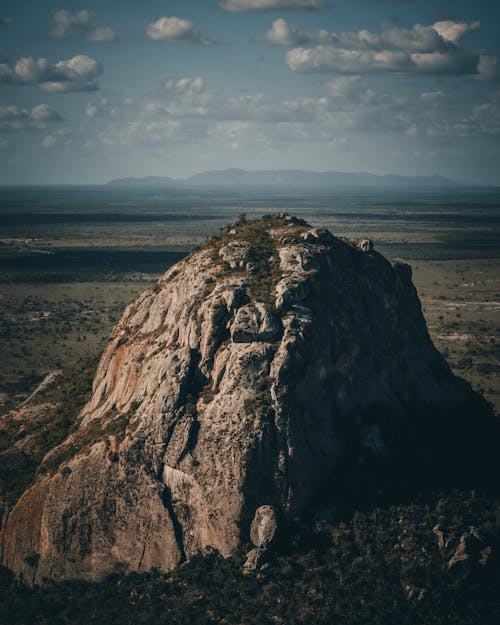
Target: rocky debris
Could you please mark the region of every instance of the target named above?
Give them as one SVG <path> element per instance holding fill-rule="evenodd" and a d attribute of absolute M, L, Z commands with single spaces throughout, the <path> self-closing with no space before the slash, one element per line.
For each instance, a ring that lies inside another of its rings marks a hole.
<path fill-rule="evenodd" d="M 457 547 L 448 562 L 448 569 L 451 570 L 458 565 L 470 561 L 479 564 L 483 566 L 487 564 L 488 559 L 491 552 L 491 546 L 487 546 L 481 538 L 476 528 L 471 527 L 468 532 L 466 532 L 461 536 Z"/>
<path fill-rule="evenodd" d="M 219 255 L 224 262 L 228 263 L 229 267 L 233 269 L 238 267 L 242 268 L 248 263 L 248 254 L 250 247 L 249 243 L 242 241 L 234 241 L 236 242 L 231 242 L 220 248 Z M 236 233 L 236 229 L 230 229 L 229 234 Z"/>
<path fill-rule="evenodd" d="M 366 252 L 372 252 L 374 249 L 373 241 L 369 239 L 363 239 L 365 240 L 361 240 L 358 244 L 358 247 L 361 251 Z"/>
<path fill-rule="evenodd" d="M 269 554 L 269 549 L 265 546 L 261 546 L 259 547 L 255 547 L 248 552 L 245 562 L 242 568 L 244 574 L 248 574 L 253 573 L 259 570 L 262 566 L 268 562 Z"/>
<path fill-rule="evenodd" d="M 439 523 L 432 530 L 436 538 L 439 550 L 447 562 L 447 568 L 451 571 L 465 573 L 469 574 L 475 569 L 487 566 L 492 553 L 492 546 L 486 544 L 476 528 L 472 527 L 458 537 L 454 534 L 446 536 L 442 527 Z"/>
<path fill-rule="evenodd" d="M 420 602 L 424 600 L 428 594 L 428 589 L 414 586 L 411 584 L 406 583 L 402 585 L 405 591 L 408 601 L 413 601 Z"/>
<path fill-rule="evenodd" d="M 333 237 L 331 233 L 325 228 L 312 228 L 301 234 L 301 238 L 307 243 L 327 243 L 331 241 Z"/>
<path fill-rule="evenodd" d="M 308 272 L 312 272 L 318 269 L 315 256 L 313 252 L 307 248 L 297 249 L 296 245 L 287 245 L 279 249 L 280 268 L 282 272 L 296 274 L 300 278 Z"/>
<path fill-rule="evenodd" d="M 271 342 L 279 337 L 282 330 L 282 326 L 280 318 L 273 313 L 266 305 L 260 302 L 255 302 L 241 307 L 237 311 L 233 322 L 231 326 L 231 337 L 233 342 L 238 343 L 249 343 L 257 341 Z"/>
<path fill-rule="evenodd" d="M 167 271 L 155 287 L 146 291 L 124 310 L 96 371 L 92 393 L 65 439 L 45 455 L 34 481 L 4 514 L 0 531 L 1 563 L 36 584 L 46 579 L 99 579 L 117 569 L 126 571 L 169 570 L 198 553 L 213 549 L 228 557 L 255 535 L 272 534 L 272 514 L 261 510 L 271 505 L 281 525 L 303 516 L 325 486 L 345 482 L 345 466 L 364 466 L 368 455 L 395 464 L 392 475 L 403 476 L 415 466 L 421 473 L 433 452 L 455 472 L 451 454 L 455 438 L 460 444 L 460 464 L 468 471 L 463 454 L 464 440 L 472 450 L 471 427 L 457 416 L 467 408 L 474 419 L 474 432 L 481 432 L 492 411 L 466 383 L 454 377 L 442 356 L 432 345 L 408 266 L 389 262 L 379 254 L 370 255 L 298 219 L 275 216 L 233 225 L 234 235 L 226 231 Z M 249 555 L 248 569 L 269 557 L 265 537 Z M 353 477 L 358 485 L 375 479 L 368 467 Z M 23 405 L 23 419 L 29 422 L 31 404 Z M 256 523 L 252 532 L 251 515 L 260 510 Z M 414 440 L 426 441 L 421 451 Z"/>
<path fill-rule="evenodd" d="M 444 533 L 441 525 L 437 524 L 432 530 L 433 534 L 435 535 L 439 550 L 442 551 L 445 547 L 446 543 L 445 542 Z"/>
<path fill-rule="evenodd" d="M 287 213 L 281 213 L 276 217 L 282 221 L 284 225 L 293 226 L 308 226 L 307 222 L 304 220 L 296 217 Z"/>

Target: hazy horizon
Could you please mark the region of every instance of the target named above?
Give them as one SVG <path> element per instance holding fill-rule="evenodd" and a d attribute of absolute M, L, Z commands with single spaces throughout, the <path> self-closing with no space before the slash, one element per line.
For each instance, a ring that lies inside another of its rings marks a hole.
<path fill-rule="evenodd" d="M 176 0 L 139 3 L 135 0 L 74 3 L 5 0 L 0 11 L 0 184 L 101 184 L 115 178 L 165 175 L 181 179 L 200 172 L 235 167 L 247 170 L 294 169 L 422 176 L 438 175 L 472 184 L 498 185 L 500 166 L 500 42 L 497 31 L 500 6 L 495 0 L 472 3 L 462 0 L 331 0 Z"/>

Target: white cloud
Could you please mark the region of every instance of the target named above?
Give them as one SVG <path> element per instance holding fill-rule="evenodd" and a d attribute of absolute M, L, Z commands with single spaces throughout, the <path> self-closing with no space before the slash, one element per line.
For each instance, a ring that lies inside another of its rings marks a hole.
<path fill-rule="evenodd" d="M 305 72 L 329 72 L 350 73 L 384 71 L 400 71 L 409 70 L 411 65 L 411 59 L 406 53 L 391 51 L 376 52 L 372 51 L 338 49 L 332 46 L 317 46 L 313 48 L 295 48 L 289 51 L 286 56 L 286 62 L 292 71 Z"/>
<path fill-rule="evenodd" d="M 117 34 L 109 27 L 101 27 L 97 28 L 93 27 L 94 12 L 86 10 L 81 10 L 74 13 L 64 9 L 55 12 L 52 17 L 52 27 L 49 32 L 50 36 L 63 39 L 78 35 L 83 36 L 88 42 L 106 42 L 113 41 L 117 38 Z"/>
<path fill-rule="evenodd" d="M 330 5 L 327 0 L 218 0 L 218 5 L 221 9 L 232 12 L 243 11 L 274 10 L 316 10 L 325 8 Z"/>
<path fill-rule="evenodd" d="M 42 90 L 56 92 L 79 91 L 93 91 L 99 88 L 96 78 L 102 74 L 103 70 L 101 63 L 85 55 L 77 55 L 70 59 L 60 61 L 53 65 L 49 64 L 46 58 L 41 58 L 36 60 L 31 57 L 20 58 L 13 69 L 6 64 L 0 64 L 0 82 L 15 84 L 38 85 Z"/>
<path fill-rule="evenodd" d="M 462 36 L 468 32 L 479 29 L 481 23 L 477 21 L 470 23 L 460 22 L 449 20 L 441 21 L 434 23 L 432 27 L 445 41 L 449 41 L 456 44 Z"/>
<path fill-rule="evenodd" d="M 352 32 L 333 32 L 323 29 L 316 31 L 301 31 L 282 18 L 279 18 L 272 23 L 272 27 L 261 36 L 262 41 L 276 45 L 295 45 L 299 44 L 326 45 L 349 50 L 366 50 L 379 51 L 394 50 L 420 52 L 451 51 L 465 33 L 479 28 L 479 22 L 468 23 L 456 22 L 438 22 L 432 25 L 415 24 L 411 29 L 405 28 L 387 27 L 379 34 L 371 32 L 365 29 Z"/>
<path fill-rule="evenodd" d="M 491 75 L 491 62 L 485 60 L 480 68 L 480 56 L 476 51 L 461 46 L 458 41 L 464 34 L 479 27 L 479 22 L 467 23 L 447 21 L 428 26 L 417 24 L 412 29 L 396 28 L 385 28 L 380 35 L 366 30 L 338 33 L 322 30 L 312 33 L 304 33 L 294 30 L 294 38 L 310 44 L 317 44 L 312 47 L 300 47 L 290 50 L 286 56 L 286 62 L 293 71 L 306 72 L 357 73 L 380 72 L 463 75 L 475 75 L 483 73 L 483 77 Z M 286 30 L 282 24 L 282 33 Z"/>
<path fill-rule="evenodd" d="M 36 106 L 31 110 L 30 117 L 31 120 L 39 122 L 60 121 L 61 117 L 57 111 L 46 104 L 41 104 Z"/>
<path fill-rule="evenodd" d="M 149 23 L 146 29 L 146 35 L 151 39 L 157 41 L 183 41 L 195 43 L 201 43 L 208 44 L 214 42 L 206 35 L 192 21 L 176 17 L 170 17 L 162 16 L 157 21 Z"/>
<path fill-rule="evenodd" d="M 292 26 L 283 18 L 278 18 L 273 21 L 271 27 L 260 36 L 260 41 L 273 45 L 283 45 L 281 46 L 297 45 L 308 42 L 308 37 L 300 32 L 296 27 Z"/>

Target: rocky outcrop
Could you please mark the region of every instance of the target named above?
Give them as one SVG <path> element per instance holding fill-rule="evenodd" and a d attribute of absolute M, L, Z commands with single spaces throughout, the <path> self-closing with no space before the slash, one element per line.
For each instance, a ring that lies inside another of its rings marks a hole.
<path fill-rule="evenodd" d="M 256 511 L 250 527 L 250 539 L 254 546 L 247 554 L 243 569 L 243 573 L 253 573 L 268 561 L 275 540 L 278 527 L 278 523 L 275 510 L 272 506 L 265 505 L 259 507 Z"/>
<path fill-rule="evenodd" d="M 285 215 L 238 224 L 170 269 L 157 283 L 127 307 L 115 329 L 95 375 L 92 394 L 66 439 L 47 453 L 37 471 L 37 477 L 6 516 L 1 532 L 2 563 L 35 584 L 47 578 L 99 578 L 114 570 L 143 571 L 154 567 L 164 572 L 201 551 L 214 548 L 227 557 L 254 536 L 267 535 L 269 526 L 303 515 L 315 495 L 338 484 L 346 468 L 369 456 L 425 469 L 431 439 L 448 463 L 448 450 L 463 439 L 456 414 L 473 401 L 476 429 L 488 408 L 463 381 L 456 379 L 430 341 L 408 265 L 391 263 L 376 252 L 365 253 L 327 232 Z M 274 522 L 251 521 L 272 505 Z M 426 451 L 415 458 L 408 450 Z"/>
<path fill-rule="evenodd" d="M 449 571 L 463 575 L 469 575 L 477 570 L 486 567 L 490 560 L 493 551 L 492 546 L 485 543 L 477 528 L 471 526 L 468 530 L 462 533 L 458 536 L 454 533 L 446 534 L 442 526 L 438 524 L 432 530 L 436 540 L 440 553 L 447 562 L 447 567 Z"/>

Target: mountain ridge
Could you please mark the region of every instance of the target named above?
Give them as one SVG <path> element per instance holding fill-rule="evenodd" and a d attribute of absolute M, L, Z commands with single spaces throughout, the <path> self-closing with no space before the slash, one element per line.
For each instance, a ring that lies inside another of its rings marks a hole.
<path fill-rule="evenodd" d="M 401 187 L 405 186 L 436 187 L 455 186 L 456 182 L 448 178 L 438 175 L 426 176 L 407 176 L 392 174 L 381 175 L 364 172 L 312 171 L 298 169 L 256 170 L 247 170 L 235 168 L 228 169 L 204 171 L 183 179 L 164 176 L 132 177 L 118 178 L 105 183 L 105 186 L 128 187 L 180 187 L 193 186 L 234 187 L 257 186 L 278 188 L 283 186 L 292 187 L 309 187 L 328 188 L 340 186 L 378 186 Z"/>

